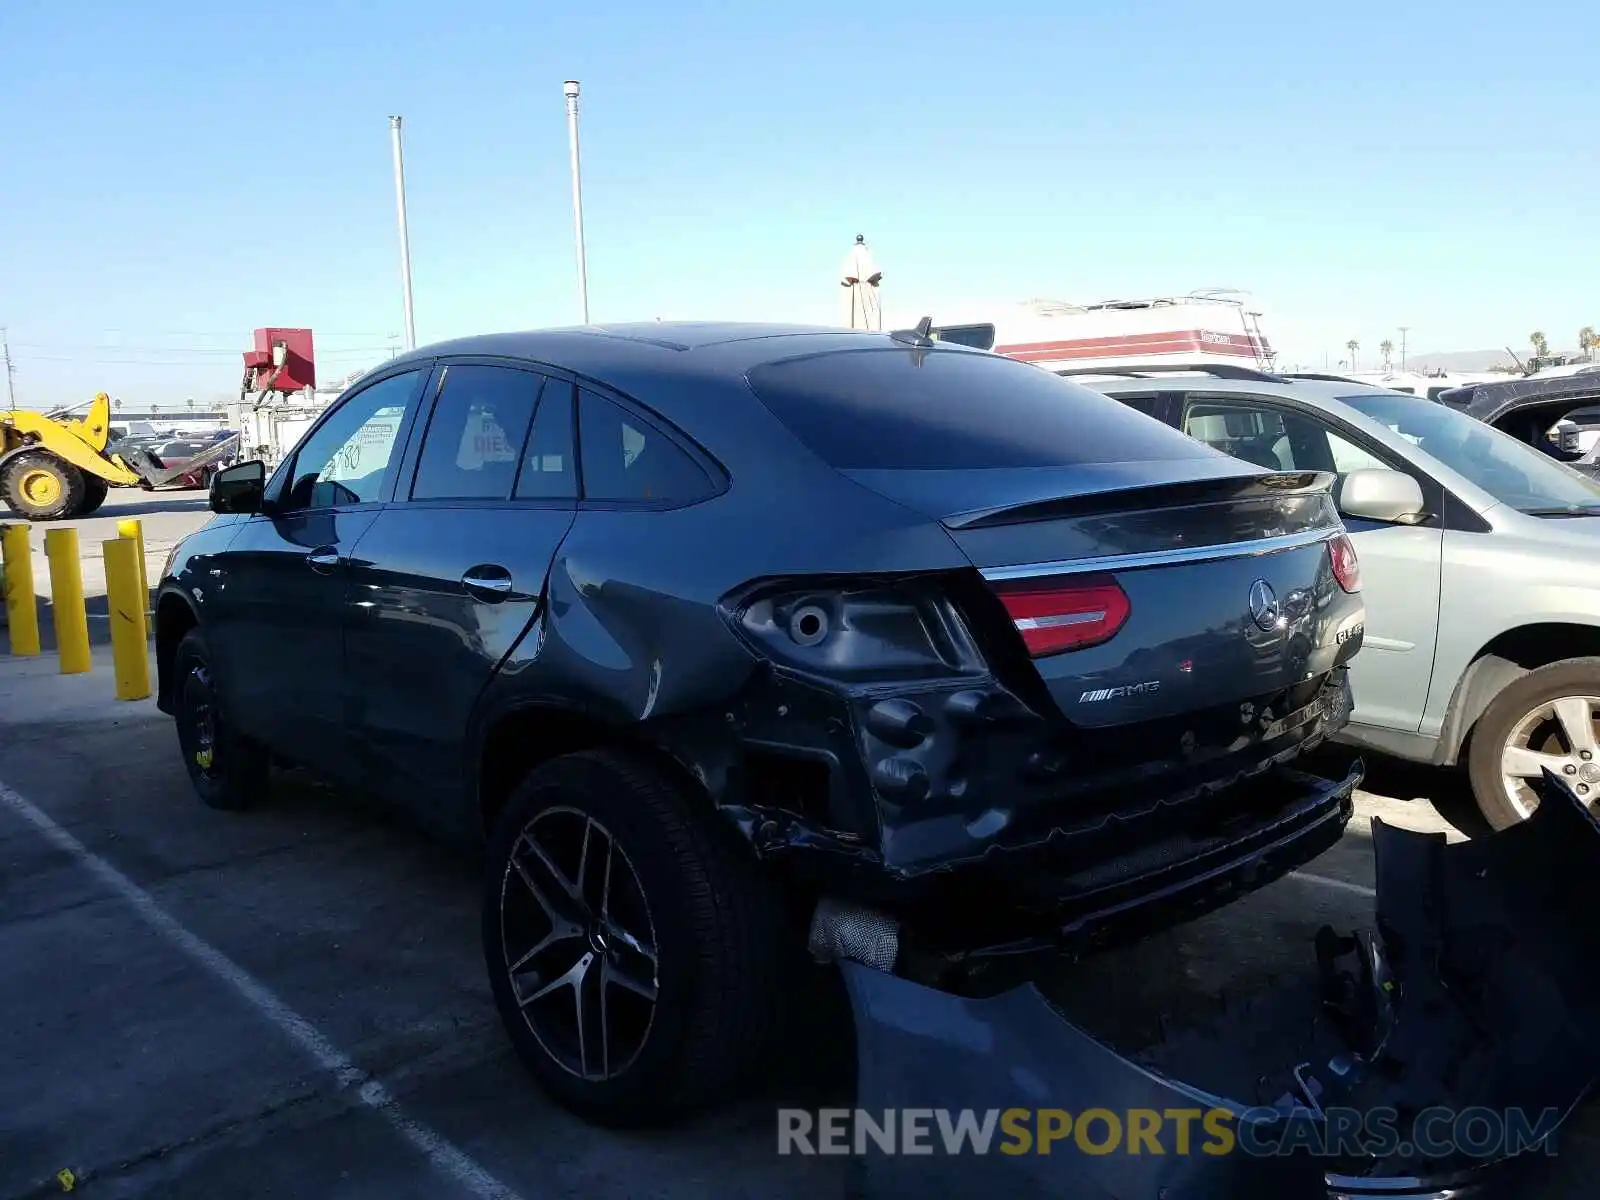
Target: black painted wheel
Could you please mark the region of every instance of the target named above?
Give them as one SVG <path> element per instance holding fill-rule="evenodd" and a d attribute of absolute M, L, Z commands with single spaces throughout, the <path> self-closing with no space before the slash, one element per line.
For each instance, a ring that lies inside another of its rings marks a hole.
<path fill-rule="evenodd" d="M 647 760 L 616 752 L 588 751 L 558 758 L 531 772 L 508 801 L 490 841 L 482 931 L 487 969 L 502 1021 L 521 1058 L 547 1091 L 571 1111 L 600 1124 L 630 1126 L 668 1122 L 725 1095 L 753 1069 L 767 1064 L 780 1018 L 788 967 L 802 957 L 803 939 L 787 920 L 778 891 L 732 826 L 693 802 L 683 785 Z"/>
<path fill-rule="evenodd" d="M 267 792 L 270 763 L 265 750 L 229 726 L 221 701 L 205 641 L 200 629 L 192 629 L 184 637 L 175 651 L 173 663 L 176 692 L 176 726 L 183 762 L 199 798 L 210 807 L 226 810 L 242 810 L 261 800 Z"/>

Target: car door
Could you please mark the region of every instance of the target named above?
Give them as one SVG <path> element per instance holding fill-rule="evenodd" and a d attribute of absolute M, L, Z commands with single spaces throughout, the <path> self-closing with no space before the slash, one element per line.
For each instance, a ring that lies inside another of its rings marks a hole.
<path fill-rule="evenodd" d="M 425 366 L 390 374 L 349 393 L 327 411 L 268 485 L 269 512 L 250 517 L 213 571 L 217 582 L 206 603 L 207 626 L 225 695 L 240 728 L 285 756 L 340 779 L 348 774 L 342 718 L 347 684 L 343 630 L 349 553 L 377 516 L 392 487 L 402 438 L 430 373 Z"/>
<path fill-rule="evenodd" d="M 351 592 L 344 616 L 351 685 L 346 714 L 353 755 L 381 790 L 431 822 L 455 826 L 471 812 L 462 802 L 464 740 L 476 700 L 496 669 L 537 616 L 550 563 L 573 521 L 578 487 L 573 444 L 573 383 L 505 363 L 459 360 L 443 364 L 435 399 L 408 451 L 395 497 L 359 539 L 350 567 Z"/>
<path fill-rule="evenodd" d="M 1351 517 L 1344 518 L 1359 554 L 1366 611 L 1364 645 L 1350 667 L 1357 723 L 1415 733 L 1422 723 L 1437 643 L 1444 526 L 1438 485 L 1376 447 L 1359 443 L 1352 431 L 1339 429 L 1320 414 L 1233 393 L 1189 392 L 1185 397 L 1181 429 L 1227 453 L 1275 470 L 1322 470 L 1340 473 L 1372 467 L 1399 470 L 1417 477 L 1430 501 L 1428 522 L 1411 526 L 1387 524 Z"/>

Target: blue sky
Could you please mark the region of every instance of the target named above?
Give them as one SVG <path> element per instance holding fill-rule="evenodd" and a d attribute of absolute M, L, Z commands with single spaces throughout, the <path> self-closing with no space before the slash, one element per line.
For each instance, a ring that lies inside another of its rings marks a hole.
<path fill-rule="evenodd" d="M 418 339 L 575 321 L 577 309 L 562 80 L 580 78 L 591 313 L 595 320 L 700 317 L 836 320 L 836 270 L 855 233 L 864 231 L 885 273 L 885 311 L 908 318 L 977 297 L 1097 299 L 1225 286 L 1254 292 L 1269 336 L 1291 357 L 1311 362 L 1356 336 L 1369 353 L 1403 323 L 1413 352 L 1522 344 L 1533 327 L 1569 347 L 1580 324 L 1600 324 L 1600 91 L 1592 73 L 1600 26 L 1578 2 L 1459 3 L 1443 8 L 1354 0 L 1337 7 L 1274 3 L 809 3 L 798 5 L 299 2 L 247 5 L 6 0 L 0 4 L 0 322 L 9 327 L 20 403 L 60 402 L 103 389 L 139 401 L 229 394 L 252 327 L 311 325 L 329 377 L 383 358 L 402 325 L 387 114 L 404 114 Z"/>

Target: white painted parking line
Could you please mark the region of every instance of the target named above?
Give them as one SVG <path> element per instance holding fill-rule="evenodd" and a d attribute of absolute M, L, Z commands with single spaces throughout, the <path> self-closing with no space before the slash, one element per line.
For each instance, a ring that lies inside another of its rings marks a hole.
<path fill-rule="evenodd" d="M 1305 871 L 1291 872 L 1291 876 L 1315 885 L 1368 897 L 1376 897 L 1377 893 L 1376 889 L 1370 886 Z"/>
<path fill-rule="evenodd" d="M 371 1078 L 311 1024 L 239 965 L 174 919 L 148 892 L 90 850 L 43 811 L 5 784 L 0 782 L 0 801 L 30 824 L 55 847 L 69 854 L 137 912 L 146 924 L 208 972 L 231 988 L 251 1007 L 336 1078 L 339 1088 L 357 1087 L 359 1102 L 379 1115 L 429 1161 L 435 1171 L 473 1196 L 498 1200 L 520 1200 L 519 1195 L 441 1134 L 407 1116 L 382 1082 Z"/>

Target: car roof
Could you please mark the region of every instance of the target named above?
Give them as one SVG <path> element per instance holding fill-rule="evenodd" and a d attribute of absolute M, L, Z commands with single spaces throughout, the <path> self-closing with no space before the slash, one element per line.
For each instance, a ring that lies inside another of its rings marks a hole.
<path fill-rule="evenodd" d="M 1189 375 L 1163 375 L 1159 377 L 1073 378 L 1074 382 L 1105 393 L 1202 392 L 1210 394 L 1275 395 L 1321 410 L 1339 418 L 1375 430 L 1387 430 L 1344 401 L 1343 397 L 1362 395 L 1387 395 L 1404 396 L 1422 403 L 1435 403 L 1422 397 L 1353 381 L 1227 378 L 1197 372 Z"/>
<path fill-rule="evenodd" d="M 1201 392 L 1212 395 L 1231 393 L 1254 396 L 1276 396 L 1322 412 L 1360 430 L 1407 461 L 1425 463 L 1428 471 L 1480 512 L 1499 503 L 1494 497 L 1387 426 L 1340 398 L 1354 396 L 1386 396 L 1432 407 L 1444 407 L 1438 402 L 1410 393 L 1347 381 L 1215 378 L 1199 372 L 1192 375 L 1154 378 L 1100 378 L 1076 381 L 1098 391 L 1123 395 L 1157 392 Z"/>
<path fill-rule="evenodd" d="M 1267 376 L 1245 379 L 1213 375 L 1196 370 L 1193 374 L 1165 374 L 1158 376 L 1121 375 L 1113 377 L 1073 376 L 1072 381 L 1100 391 L 1204 391 L 1277 394 L 1314 402 L 1319 399 L 1337 400 L 1339 396 L 1353 394 L 1353 389 L 1379 393 L 1390 390 L 1349 380 L 1301 380 Z"/>
<path fill-rule="evenodd" d="M 561 370 L 625 396 L 662 417 L 731 469 L 764 461 L 799 445 L 791 431 L 758 399 L 748 384 L 748 374 L 763 365 L 813 355 L 867 351 L 997 357 L 975 349 L 938 343 L 927 346 L 891 333 L 811 325 L 726 322 L 646 322 L 486 334 L 428 345 L 384 363 L 368 377 L 376 379 L 408 367 L 425 368 L 435 359 L 457 357 L 499 358 Z"/>
<path fill-rule="evenodd" d="M 736 322 L 633 322 L 487 334 L 461 338 L 422 347 L 383 365 L 388 366 L 447 356 L 497 356 L 545 363 L 605 381 L 619 371 L 649 370 L 671 375 L 741 376 L 754 367 L 780 359 L 828 351 L 899 345 L 888 333 L 800 324 Z M 940 344 L 939 350 L 972 350 Z"/>

